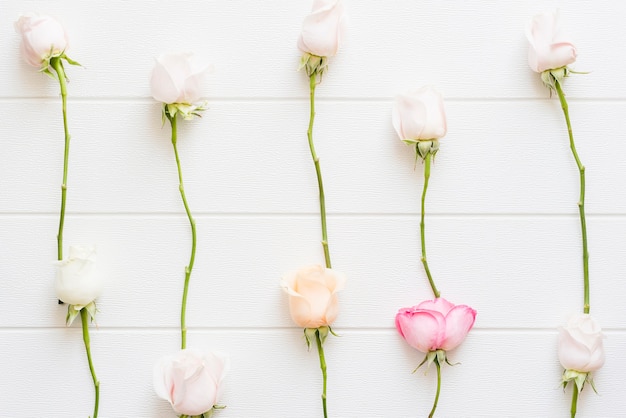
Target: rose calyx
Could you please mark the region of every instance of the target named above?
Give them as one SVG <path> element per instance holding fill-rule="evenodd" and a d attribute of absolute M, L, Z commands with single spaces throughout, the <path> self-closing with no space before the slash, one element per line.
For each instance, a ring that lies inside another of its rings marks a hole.
<path fill-rule="evenodd" d="M 308 53 L 304 53 L 300 60 L 300 64 L 298 68 L 298 72 L 299 71 L 304 68 L 306 72 L 308 77 L 315 75 L 318 83 L 320 83 L 322 79 L 323 74 L 328 70 L 328 58 L 324 56 L 319 56 Z"/>
<path fill-rule="evenodd" d="M 91 322 L 95 322 L 95 317 L 97 310 L 95 301 L 92 302 L 84 306 L 79 305 L 75 305 L 69 304 L 68 306 L 68 310 L 66 318 L 66 326 L 71 326 L 76 317 L 79 316 L 82 309 L 86 310 L 91 321 Z"/>
<path fill-rule="evenodd" d="M 590 372 L 581 372 L 574 370 L 565 370 L 562 376 L 562 380 L 561 382 L 564 390 L 568 383 L 573 381 L 577 391 L 580 392 L 583 390 L 585 383 L 589 383 L 596 394 L 599 392 L 596 389 Z"/>

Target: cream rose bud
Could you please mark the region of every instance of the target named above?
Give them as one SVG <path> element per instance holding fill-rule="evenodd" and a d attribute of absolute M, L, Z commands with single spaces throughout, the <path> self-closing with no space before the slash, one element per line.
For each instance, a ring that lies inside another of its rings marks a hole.
<path fill-rule="evenodd" d="M 161 358 L 154 367 L 154 389 L 159 397 L 168 401 L 176 413 L 191 416 L 198 416 L 210 411 L 217 405 L 223 390 L 222 382 L 229 369 L 229 359 L 222 353 L 206 352 L 193 348 L 188 348 L 179 351 L 174 355 Z"/>
<path fill-rule="evenodd" d="M 26 61 L 32 66 L 39 67 L 51 57 L 57 57 L 62 55 L 67 49 L 69 45 L 67 33 L 64 28 L 58 21 L 51 17 L 46 15 L 40 15 L 31 14 L 22 16 L 15 22 L 14 26 L 16 31 L 21 37 L 21 51 Z"/>
<path fill-rule="evenodd" d="M 575 62 L 577 54 L 575 47 L 561 29 L 558 12 L 553 12 L 535 15 L 526 27 L 526 35 L 530 45 L 528 57 L 529 65 L 533 71 L 540 73 L 547 70 L 556 69 L 563 67 Z"/>
<path fill-rule="evenodd" d="M 591 372 L 599 369 L 604 365 L 605 357 L 603 343 L 604 336 L 599 325 L 593 319 L 589 314 L 578 314 L 570 318 L 566 326 L 559 329 L 558 348 L 558 357 L 561 364 L 566 370 L 574 370 L 580 372 Z"/>
<path fill-rule="evenodd" d="M 289 305 L 291 317 L 296 324 L 304 328 L 317 328 L 331 325 L 338 316 L 339 308 L 337 293 L 344 288 L 346 279 L 344 275 L 334 270 L 318 265 L 311 265 L 289 273 L 283 277 L 281 283 L 282 287 L 287 293 L 289 297 Z"/>
<path fill-rule="evenodd" d="M 96 261 L 96 251 L 94 246 L 70 246 L 69 251 L 69 257 L 63 260 L 55 262 L 57 269 L 55 283 L 55 289 L 58 299 L 68 304 L 78 306 L 85 306 L 91 303 L 101 294 L 104 284 L 104 280 L 97 268 Z"/>
<path fill-rule="evenodd" d="M 392 111 L 392 123 L 400 139 L 405 142 L 413 144 L 419 141 L 434 140 L 441 138 L 447 134 L 447 124 L 442 95 L 430 86 L 425 86 L 417 90 L 397 96 L 394 103 Z"/>
<path fill-rule="evenodd" d="M 311 14 L 305 18 L 302 27 L 302 31 L 297 43 L 298 48 L 303 52 L 322 57 L 335 56 L 339 48 L 345 32 L 346 20 L 344 7 L 340 0 L 314 0 Z"/>
<path fill-rule="evenodd" d="M 200 101 L 202 94 L 202 86 L 203 80 L 211 66 L 209 63 L 192 53 L 170 53 L 160 55 L 156 60 L 155 66 L 152 72 L 150 83 L 151 89 L 151 93 L 155 100 L 167 104 L 194 104 Z"/>

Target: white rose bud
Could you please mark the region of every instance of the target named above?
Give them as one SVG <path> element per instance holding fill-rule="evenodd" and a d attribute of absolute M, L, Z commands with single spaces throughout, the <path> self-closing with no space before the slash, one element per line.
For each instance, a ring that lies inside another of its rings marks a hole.
<path fill-rule="evenodd" d="M 103 289 L 104 281 L 102 276 L 97 268 L 96 261 L 96 251 L 94 246 L 70 246 L 69 251 L 69 257 L 63 260 L 55 262 L 57 268 L 55 284 L 55 289 L 58 299 L 66 303 L 80 307 L 86 306 L 93 302 L 101 293 Z"/>
<path fill-rule="evenodd" d="M 442 95 L 430 86 L 425 86 L 417 90 L 396 97 L 392 111 L 392 123 L 400 139 L 404 142 L 415 147 L 416 152 L 424 159 L 429 154 L 435 155 L 439 148 L 438 140 L 447 134 L 447 122 Z"/>
<path fill-rule="evenodd" d="M 56 20 L 50 16 L 29 14 L 20 17 L 14 24 L 16 32 L 22 37 L 21 48 L 22 53 L 26 61 L 31 65 L 36 67 L 40 67 L 52 57 L 59 57 L 67 50 L 69 43 L 67 34 L 63 26 Z"/>
<path fill-rule="evenodd" d="M 297 42 L 297 47 L 303 54 L 300 63 L 299 69 L 305 68 L 308 76 L 316 75 L 320 79 L 327 69 L 328 57 L 336 55 L 343 39 L 346 25 L 346 20 L 344 7 L 340 0 L 314 0 L 311 14 L 305 18 L 300 36 Z"/>
<path fill-rule="evenodd" d="M 206 414 L 210 416 L 212 410 L 225 408 L 217 404 L 223 390 L 222 382 L 229 369 L 229 359 L 221 353 L 206 352 L 193 348 L 188 348 L 179 351 L 174 355 L 161 358 L 154 368 L 154 389 L 159 397 L 169 402 L 176 413 L 191 417 Z"/>
<path fill-rule="evenodd" d="M 570 318 L 566 326 L 559 329 L 558 350 L 558 355 L 561 365 L 567 370 L 573 370 L 579 372 L 590 372 L 598 370 L 604 365 L 605 357 L 603 342 L 604 336 L 599 325 L 593 319 L 589 314 L 579 314 Z"/>
<path fill-rule="evenodd" d="M 203 81 L 212 65 L 192 53 L 172 53 L 160 55 L 157 59 L 150 80 L 151 93 L 154 99 L 163 103 L 170 117 L 174 117 L 179 111 L 184 119 L 190 119 L 201 111 L 206 109 L 206 102 L 201 100 Z"/>
<path fill-rule="evenodd" d="M 529 65 L 533 71 L 540 73 L 547 70 L 551 70 L 561 68 L 573 63 L 576 59 L 577 53 L 576 49 L 570 39 L 563 31 L 560 24 L 559 15 L 556 11 L 535 15 L 526 27 L 526 36 L 530 45 L 528 57 Z"/>
<path fill-rule="evenodd" d="M 313 4 L 311 14 L 305 18 L 302 27 L 302 31 L 297 43 L 298 47 L 303 53 L 307 53 L 321 57 L 335 56 L 338 50 L 345 31 L 345 11 L 343 5 L 340 0 L 315 0 Z"/>

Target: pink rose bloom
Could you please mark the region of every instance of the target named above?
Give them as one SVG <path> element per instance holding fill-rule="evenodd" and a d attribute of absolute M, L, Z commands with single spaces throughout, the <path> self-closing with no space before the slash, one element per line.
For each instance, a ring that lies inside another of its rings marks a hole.
<path fill-rule="evenodd" d="M 21 47 L 21 51 L 26 61 L 32 66 L 39 67 L 53 57 L 61 56 L 67 49 L 69 45 L 67 34 L 63 26 L 56 20 L 50 16 L 42 15 L 24 15 L 19 18 L 14 25 L 16 32 L 22 37 Z"/>
<path fill-rule="evenodd" d="M 540 73 L 544 71 L 564 67 L 576 61 L 577 54 L 575 46 L 571 42 L 569 38 L 563 32 L 560 25 L 558 12 L 551 12 L 537 15 L 529 22 L 526 28 L 526 35 L 530 45 L 528 57 L 529 65 L 533 71 Z"/>
<path fill-rule="evenodd" d="M 198 102 L 202 96 L 202 82 L 207 73 L 210 68 L 210 64 L 191 53 L 173 53 L 171 54 L 163 54 L 158 57 L 150 79 L 151 93 L 155 100 L 167 104 L 179 103 L 182 104 L 194 104 Z"/>
<path fill-rule="evenodd" d="M 417 90 L 396 97 L 392 112 L 392 123 L 400 139 L 408 143 L 416 143 L 422 140 L 432 140 L 441 138 L 447 134 L 447 125 L 445 112 L 443 104 L 443 99 L 440 93 L 430 86 L 425 86 Z"/>
<path fill-rule="evenodd" d="M 413 307 L 400 309 L 396 315 L 395 324 L 398 331 L 408 344 L 420 351 L 426 353 L 430 351 L 441 350 L 447 351 L 456 348 L 465 338 L 473 326 L 477 311 L 466 305 L 455 305 L 442 298 L 422 302 L 418 305 Z"/>
<path fill-rule="evenodd" d="M 311 14 L 305 18 L 302 27 L 302 31 L 297 43 L 298 48 L 303 52 L 322 57 L 335 56 L 338 50 L 345 31 L 346 21 L 344 7 L 340 0 L 314 0 Z"/>
<path fill-rule="evenodd" d="M 558 350 L 558 355 L 561 365 L 567 370 L 572 370 L 580 372 L 590 372 L 598 370 L 604 365 L 605 357 L 603 343 L 604 336 L 599 325 L 593 319 L 589 314 L 580 314 L 570 318 L 566 326 L 559 329 Z"/>
<path fill-rule="evenodd" d="M 165 357 L 159 360 L 154 369 L 154 388 L 159 397 L 168 401 L 176 413 L 191 416 L 197 416 L 207 412 L 217 405 L 222 392 L 222 381 L 229 368 L 228 358 L 218 353 L 205 352 L 192 348 L 179 350 L 175 355 Z"/>
<path fill-rule="evenodd" d="M 314 265 L 286 274 L 281 281 L 282 286 L 289 296 L 289 307 L 293 321 L 299 326 L 306 328 L 317 328 L 331 325 L 338 315 L 339 308 L 337 292 L 344 288 L 346 279 L 344 275 L 333 270 L 319 265 Z"/>

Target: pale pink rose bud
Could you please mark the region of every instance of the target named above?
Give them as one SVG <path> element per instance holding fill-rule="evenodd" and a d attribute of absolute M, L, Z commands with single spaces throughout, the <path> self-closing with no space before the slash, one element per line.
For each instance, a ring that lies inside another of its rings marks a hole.
<path fill-rule="evenodd" d="M 573 370 L 579 372 L 590 372 L 598 370 L 604 365 L 605 357 L 603 342 L 604 336 L 599 325 L 593 319 L 589 314 L 578 314 L 570 318 L 566 326 L 559 329 L 558 348 L 558 357 L 561 364 L 566 370 Z"/>
<path fill-rule="evenodd" d="M 408 344 L 420 351 L 426 353 L 430 351 L 441 350 L 447 351 L 456 348 L 466 337 L 475 322 L 476 311 L 467 305 L 455 305 L 442 298 L 437 298 L 433 300 L 427 300 L 413 307 L 400 309 L 395 318 L 395 324 L 398 331 Z"/>
<path fill-rule="evenodd" d="M 69 255 L 66 259 L 55 262 L 56 268 L 55 291 L 59 300 L 68 304 L 82 307 L 88 305 L 92 302 L 101 294 L 104 284 L 104 280 L 102 275 L 97 268 L 96 259 L 96 248 L 92 246 L 70 246 L 69 251 Z"/>
<path fill-rule="evenodd" d="M 36 67 L 40 67 L 52 57 L 57 57 L 62 55 L 67 49 L 69 45 L 67 33 L 61 23 L 49 16 L 45 15 L 28 14 L 22 16 L 15 22 L 14 26 L 16 31 L 21 37 L 21 51 L 26 61 L 31 65 Z"/>
<path fill-rule="evenodd" d="M 150 83 L 151 89 L 151 93 L 155 100 L 167 104 L 195 104 L 200 101 L 202 94 L 202 88 L 203 80 L 212 65 L 192 53 L 172 53 L 170 54 L 162 54 L 156 59 L 156 63 L 152 73 Z"/>
<path fill-rule="evenodd" d="M 575 62 L 577 54 L 575 46 L 571 42 L 570 38 L 565 35 L 560 26 L 558 11 L 535 15 L 526 27 L 526 35 L 530 45 L 528 57 L 529 65 L 533 71 L 541 73 L 547 70 L 557 69 L 568 65 Z"/>
<path fill-rule="evenodd" d="M 317 328 L 331 325 L 338 316 L 339 308 L 337 293 L 344 288 L 346 279 L 344 275 L 331 269 L 318 265 L 305 267 L 287 274 L 281 279 L 281 285 L 289 297 L 289 306 L 292 319 L 299 326 L 305 328 Z"/>
<path fill-rule="evenodd" d="M 341 0 L 314 0 L 311 14 L 305 18 L 302 27 L 302 31 L 297 43 L 298 48 L 303 52 L 321 57 L 335 56 L 339 48 L 345 32 L 346 21 L 344 7 Z"/>
<path fill-rule="evenodd" d="M 175 354 L 161 358 L 154 367 L 154 374 L 153 378 L 154 388 L 159 397 L 169 402 L 176 413 L 189 416 L 198 416 L 208 412 L 214 408 L 221 408 L 218 403 L 223 390 L 223 380 L 229 369 L 229 359 L 223 354 L 211 352 L 206 352 L 193 348 L 188 348 L 179 351 Z"/>
<path fill-rule="evenodd" d="M 442 95 L 430 86 L 425 86 L 417 90 L 397 96 L 394 103 L 392 111 L 392 123 L 400 139 L 409 144 L 415 144 L 421 141 L 438 140 L 447 134 L 447 124 Z"/>

